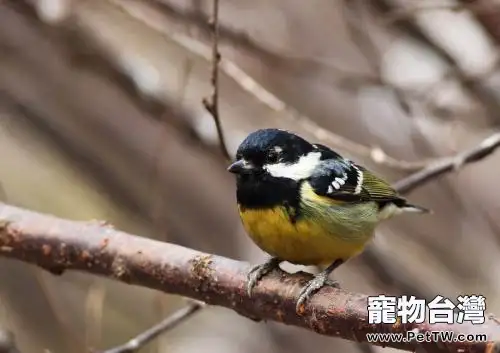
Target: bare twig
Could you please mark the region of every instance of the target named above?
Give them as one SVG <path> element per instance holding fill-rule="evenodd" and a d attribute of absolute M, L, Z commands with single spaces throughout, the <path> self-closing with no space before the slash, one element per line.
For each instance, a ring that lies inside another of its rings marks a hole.
<path fill-rule="evenodd" d="M 500 320 L 498 318 L 497 319 L 495 315 L 490 313 L 490 314 L 487 315 L 487 318 L 492 321 L 496 323 L 498 325 L 500 325 Z"/>
<path fill-rule="evenodd" d="M 210 99 L 203 99 L 203 104 L 207 110 L 212 116 L 216 127 L 221 151 L 223 155 L 227 160 L 231 160 L 227 147 L 222 129 L 220 118 L 218 101 L 219 91 L 219 65 L 221 58 L 218 48 L 219 34 L 219 21 L 218 17 L 219 11 L 219 0 L 213 0 L 213 10 L 212 19 L 210 20 L 210 24 L 212 31 L 212 69 L 211 74 L 212 94 Z"/>
<path fill-rule="evenodd" d="M 418 187 L 433 179 L 434 179 L 449 172 L 459 170 L 467 164 L 481 160 L 495 151 L 500 145 L 500 133 L 496 133 L 484 140 L 477 146 L 469 150 L 463 152 L 453 157 L 446 157 L 433 163 L 419 171 L 397 182 L 393 186 L 398 192 L 402 194 L 408 193 Z"/>
<path fill-rule="evenodd" d="M 265 60 L 268 65 L 278 70 L 282 70 L 293 75 L 299 75 L 310 76 L 311 72 L 318 69 L 323 72 L 318 79 L 330 82 L 341 89 L 354 90 L 367 85 L 379 85 L 391 90 L 403 105 L 406 97 L 411 98 L 419 95 L 412 89 L 403 88 L 383 79 L 379 74 L 363 73 L 349 69 L 335 62 L 333 58 L 310 57 L 289 52 L 285 49 L 279 49 L 274 46 L 267 46 L 253 38 L 245 32 L 226 26 L 222 22 L 219 26 L 219 43 L 229 43 L 232 47 L 236 47 L 258 57 L 261 60 Z M 156 13 L 160 13 L 172 20 L 179 20 L 199 29 L 198 33 L 203 36 L 210 30 L 207 20 L 207 15 L 199 8 L 195 6 L 189 7 L 183 7 L 161 0 L 133 0 L 135 4 L 153 8 Z M 124 0 L 114 0 L 122 3 Z"/>
<path fill-rule="evenodd" d="M 302 316 L 295 313 L 296 299 L 304 283 L 312 278 L 310 274 L 298 273 L 290 275 L 278 269 L 265 277 L 254 290 L 251 298 L 245 291 L 246 275 L 249 269 L 248 264 L 178 246 L 124 233 L 95 223 L 68 221 L 2 204 L 0 208 L 0 256 L 12 258 L 37 265 L 55 274 L 60 274 L 67 270 L 78 270 L 111 278 L 127 283 L 143 286 L 204 301 L 208 304 L 224 306 L 250 318 L 261 320 L 271 320 L 305 328 L 322 334 L 360 342 L 367 342 L 366 333 L 392 332 L 404 333 L 414 329 L 420 332 L 450 330 L 465 334 L 486 334 L 490 342 L 442 342 L 439 348 L 432 346 L 434 352 L 485 352 L 494 347 L 494 340 L 500 338 L 500 326 L 463 324 L 450 325 L 425 323 L 421 324 L 374 325 L 368 323 L 367 296 L 330 287 L 323 288 L 310 300 Z M 389 342 L 382 345 L 414 351 L 416 347 L 415 342 Z"/>
<path fill-rule="evenodd" d="M 360 157 L 368 159 L 377 164 L 394 169 L 409 171 L 414 171 L 419 170 L 429 164 L 431 160 L 410 161 L 400 160 L 387 155 L 381 148 L 366 146 L 336 134 L 320 126 L 310 118 L 302 114 L 288 105 L 274 94 L 269 91 L 233 62 L 223 57 L 218 56 L 220 61 L 218 66 L 221 71 L 230 78 L 245 91 L 274 112 L 282 113 L 284 119 L 295 125 L 314 136 L 318 141 L 348 152 Z M 172 33 L 165 30 L 161 24 L 150 20 L 150 19 L 128 7 L 124 1 L 113 0 L 113 3 L 121 8 L 135 18 L 141 21 L 146 25 L 153 28 L 167 36 L 188 51 L 208 61 L 213 61 L 213 46 L 210 48 L 202 42 L 179 33 Z"/>
<path fill-rule="evenodd" d="M 183 322 L 191 317 L 205 306 L 201 303 L 197 302 L 191 302 L 186 306 L 178 310 L 157 324 L 143 332 L 126 343 L 122 345 L 112 348 L 103 352 L 104 353 L 131 353 L 135 352 L 162 334 L 176 327 Z"/>
<path fill-rule="evenodd" d="M 446 173 L 458 170 L 466 164 L 478 161 L 493 153 L 500 145 L 500 133 L 497 133 L 482 141 L 478 146 L 463 152 L 453 157 L 446 157 L 411 175 L 392 185 L 399 193 L 404 194 L 408 193 L 414 189 L 425 184 Z M 367 268 L 373 275 L 377 279 L 386 286 L 397 288 L 400 293 L 426 299 L 431 299 L 431 293 L 427 293 L 416 285 L 407 274 L 398 267 L 394 266 L 391 261 L 387 261 L 386 257 L 381 249 L 374 243 L 364 251 L 362 255 L 363 262 L 368 265 Z"/>
<path fill-rule="evenodd" d="M 382 86 L 393 92 L 404 110 L 409 110 L 407 101 L 412 98 L 418 99 L 421 95 L 413 89 L 399 87 L 393 83 L 383 79 L 380 74 L 362 73 L 343 67 L 331 58 L 310 57 L 290 53 L 286 50 L 268 46 L 254 39 L 245 32 L 226 26 L 222 22 L 219 26 L 219 43 L 229 43 L 232 47 L 236 47 L 258 57 L 272 67 L 294 75 L 310 75 L 312 71 L 319 69 L 323 72 L 318 79 L 330 82 L 341 89 L 354 90 L 367 85 L 377 85 Z M 203 36 L 210 28 L 207 22 L 207 15 L 197 7 L 180 7 L 168 2 L 160 0 L 132 0 L 138 5 L 154 9 L 156 13 L 160 13 L 171 20 L 184 22 L 199 29 L 198 33 Z M 124 0 L 114 0 L 122 4 Z"/>
<path fill-rule="evenodd" d="M 220 23 L 219 26 L 219 43 L 227 43 L 232 46 L 243 50 L 257 56 L 267 62 L 278 70 L 284 70 L 298 74 L 310 75 L 311 71 L 317 68 L 325 70 L 329 70 L 340 84 L 346 81 L 355 82 L 376 83 L 376 78 L 370 75 L 346 69 L 332 61 L 330 58 L 326 59 L 316 57 L 309 57 L 292 53 L 288 53 L 286 49 L 281 50 L 274 46 L 268 46 L 257 40 L 247 33 Z M 161 0 L 133 0 L 136 2 L 152 8 L 158 13 L 162 14 L 170 19 L 181 21 L 197 28 L 200 35 L 203 36 L 210 28 L 207 22 L 207 15 L 199 8 L 195 6 L 189 7 L 176 6 L 175 4 Z"/>

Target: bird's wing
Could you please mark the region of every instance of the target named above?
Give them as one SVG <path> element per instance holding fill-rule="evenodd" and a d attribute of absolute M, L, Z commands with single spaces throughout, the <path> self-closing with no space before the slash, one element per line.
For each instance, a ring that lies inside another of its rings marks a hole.
<path fill-rule="evenodd" d="M 391 202 L 404 204 L 405 202 L 387 182 L 375 175 L 367 169 L 337 155 L 335 157 L 323 160 L 316 168 L 309 180 L 310 185 L 318 195 L 330 197 L 335 200 L 350 202 L 371 201 L 375 201 L 381 204 Z"/>

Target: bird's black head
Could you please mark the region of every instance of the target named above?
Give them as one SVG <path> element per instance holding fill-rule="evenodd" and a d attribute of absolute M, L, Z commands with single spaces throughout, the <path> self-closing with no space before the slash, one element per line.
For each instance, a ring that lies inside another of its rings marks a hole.
<path fill-rule="evenodd" d="M 231 172 L 237 174 L 237 197 L 240 207 L 251 208 L 263 208 L 278 205 L 286 205 L 297 208 L 299 200 L 299 194 L 298 190 L 302 180 L 309 178 L 314 170 L 320 162 L 322 155 L 318 148 L 297 135 L 278 129 L 262 129 L 254 132 L 247 136 L 238 148 L 235 162 L 227 169 Z"/>
<path fill-rule="evenodd" d="M 236 154 L 237 161 L 228 168 L 229 171 L 243 177 L 251 175 L 254 176 L 269 176 L 279 178 L 286 178 L 295 180 L 299 180 L 308 177 L 313 168 L 319 163 L 321 155 L 314 146 L 302 138 L 292 133 L 283 130 L 275 129 L 262 129 L 249 134 L 239 147 Z"/>

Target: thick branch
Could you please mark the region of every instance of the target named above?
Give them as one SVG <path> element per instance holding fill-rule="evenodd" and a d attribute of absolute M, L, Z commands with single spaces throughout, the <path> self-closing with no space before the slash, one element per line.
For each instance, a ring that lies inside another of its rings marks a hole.
<path fill-rule="evenodd" d="M 246 317 L 259 320 L 271 320 L 309 329 L 321 334 L 362 342 L 366 341 L 366 334 L 380 332 L 404 332 L 417 329 L 421 332 L 432 330 L 454 330 L 461 333 L 486 334 L 491 340 L 500 338 L 500 326 L 493 324 L 475 326 L 465 324 L 447 326 L 443 325 L 417 324 L 368 325 L 367 299 L 365 295 L 352 293 L 330 287 L 324 288 L 312 298 L 302 317 L 295 314 L 295 300 L 302 285 L 311 278 L 309 274 L 302 273 L 290 275 L 277 271 L 265 277 L 255 289 L 251 299 L 246 293 L 245 287 L 248 264 L 174 245 L 127 234 L 102 224 L 68 221 L 2 204 L 0 208 L 0 255 L 35 264 L 56 274 L 61 274 L 66 270 L 78 270 L 119 280 L 128 283 L 147 287 L 204 301 L 209 304 L 227 307 Z M 493 348 L 494 342 L 484 343 L 456 343 L 424 344 L 427 352 L 485 352 Z M 415 351 L 417 343 L 393 343 L 386 346 Z"/>

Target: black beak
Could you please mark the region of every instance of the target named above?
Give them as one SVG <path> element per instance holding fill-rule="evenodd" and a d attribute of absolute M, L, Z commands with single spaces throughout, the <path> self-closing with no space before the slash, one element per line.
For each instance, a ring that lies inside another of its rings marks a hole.
<path fill-rule="evenodd" d="M 245 160 L 241 159 L 236 161 L 229 166 L 227 170 L 232 173 L 237 174 L 247 174 L 251 172 L 253 168 L 253 166 Z"/>

